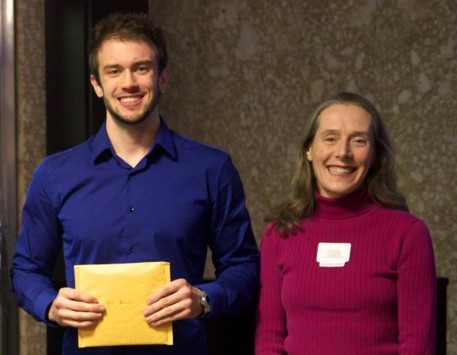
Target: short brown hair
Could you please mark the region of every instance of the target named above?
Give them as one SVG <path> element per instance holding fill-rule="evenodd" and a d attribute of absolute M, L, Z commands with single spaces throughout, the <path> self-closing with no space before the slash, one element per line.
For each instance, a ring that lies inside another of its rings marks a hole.
<path fill-rule="evenodd" d="M 109 15 L 98 22 L 92 30 L 88 46 L 89 68 L 90 72 L 96 79 L 99 83 L 98 62 L 98 54 L 103 42 L 109 39 L 118 39 L 122 41 L 144 41 L 155 47 L 157 51 L 158 61 L 158 65 L 159 75 L 168 66 L 168 54 L 166 42 L 161 28 L 154 25 L 148 15 L 144 13 L 132 13 L 134 12 L 122 13 L 118 12 Z"/>

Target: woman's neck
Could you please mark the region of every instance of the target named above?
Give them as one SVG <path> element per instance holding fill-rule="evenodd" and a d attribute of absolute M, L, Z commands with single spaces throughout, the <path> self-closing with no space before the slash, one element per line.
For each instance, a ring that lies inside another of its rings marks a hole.
<path fill-rule="evenodd" d="M 365 188 L 363 188 L 341 198 L 330 198 L 324 197 L 318 193 L 315 194 L 316 202 L 315 217 L 327 219 L 343 219 L 352 217 L 363 214 L 372 209 L 375 205 Z"/>

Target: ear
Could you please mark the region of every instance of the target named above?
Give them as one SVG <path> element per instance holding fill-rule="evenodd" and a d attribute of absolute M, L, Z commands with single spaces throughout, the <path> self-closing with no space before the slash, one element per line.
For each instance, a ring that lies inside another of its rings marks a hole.
<path fill-rule="evenodd" d="M 306 156 L 308 161 L 311 162 L 312 160 L 312 154 L 311 149 L 312 149 L 310 146 L 306 152 Z"/>
<path fill-rule="evenodd" d="M 97 81 L 97 80 L 94 75 L 91 75 L 90 77 L 90 81 L 96 95 L 100 98 L 104 97 L 103 96 L 103 88 L 101 87 Z"/>
<path fill-rule="evenodd" d="M 170 74 L 170 70 L 169 67 L 165 67 L 167 68 L 164 68 L 158 80 L 158 87 L 161 92 L 165 91 L 165 90 L 167 86 Z"/>

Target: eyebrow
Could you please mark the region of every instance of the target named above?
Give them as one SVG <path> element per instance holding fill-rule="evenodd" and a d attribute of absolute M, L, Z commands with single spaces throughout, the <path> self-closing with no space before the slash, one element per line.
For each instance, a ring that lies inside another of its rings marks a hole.
<path fill-rule="evenodd" d="M 133 65 L 135 66 L 146 65 L 151 65 L 151 66 L 153 65 L 153 61 L 149 60 L 145 60 L 137 62 L 136 61 Z"/>
<path fill-rule="evenodd" d="M 350 133 L 350 136 L 356 136 L 361 135 L 366 136 L 370 136 L 370 131 L 355 131 Z M 322 134 L 338 134 L 341 132 L 337 129 L 329 129 L 322 131 L 321 135 Z"/>
<path fill-rule="evenodd" d="M 137 66 L 146 65 L 153 66 L 153 61 L 149 60 L 144 60 L 133 63 L 132 67 L 133 66 Z M 102 69 L 104 70 L 114 68 L 122 67 L 122 65 L 118 64 L 106 64 Z"/>

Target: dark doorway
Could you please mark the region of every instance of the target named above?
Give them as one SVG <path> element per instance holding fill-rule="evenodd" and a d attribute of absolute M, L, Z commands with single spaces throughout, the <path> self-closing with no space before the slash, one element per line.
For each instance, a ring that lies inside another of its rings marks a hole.
<path fill-rule="evenodd" d="M 107 14 L 118 11 L 149 12 L 148 0 L 127 1 L 123 0 L 101 0 L 91 1 L 69 0 L 65 1 L 57 0 L 46 0 L 45 4 L 46 22 L 46 90 L 47 132 L 47 150 L 48 154 L 66 149 L 83 141 L 98 130 L 105 117 L 105 111 L 102 101 L 95 96 L 89 81 L 89 72 L 87 62 L 87 37 L 94 23 Z"/>
<path fill-rule="evenodd" d="M 46 101 L 47 123 L 47 153 L 51 154 L 69 148 L 82 142 L 97 131 L 105 119 L 105 110 L 102 102 L 94 95 L 89 79 L 89 72 L 87 62 L 87 39 L 92 26 L 101 18 L 113 12 L 122 11 L 149 12 L 148 0 L 127 1 L 123 0 L 65 0 L 45 0 L 46 40 Z M 61 350 L 63 330 L 59 328 L 47 328 L 47 355 L 61 355 Z M 65 286 L 64 263 L 62 256 L 57 260 L 54 276 L 57 288 Z"/>

